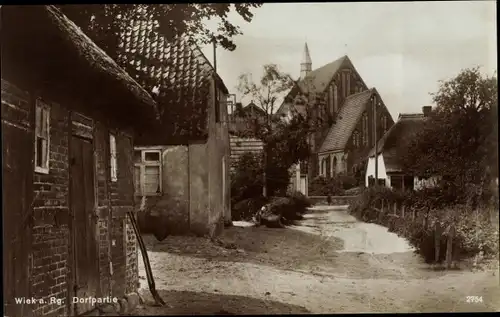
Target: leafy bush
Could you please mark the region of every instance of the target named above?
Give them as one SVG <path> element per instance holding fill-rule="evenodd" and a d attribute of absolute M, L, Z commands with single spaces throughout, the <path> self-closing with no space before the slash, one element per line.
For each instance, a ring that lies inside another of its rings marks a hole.
<path fill-rule="evenodd" d="M 264 214 L 263 213 L 263 218 L 271 218 L 277 215 L 280 217 L 282 222 L 286 224 L 291 224 L 297 220 L 301 220 L 303 215 L 306 211 L 308 207 L 312 205 L 309 199 L 299 192 L 294 192 L 291 196 L 287 197 L 275 197 L 271 198 L 269 203 L 266 206 L 266 210 Z"/>
<path fill-rule="evenodd" d="M 344 193 L 344 189 L 343 189 L 339 179 L 337 178 L 327 178 L 322 176 L 318 176 L 313 179 L 309 185 L 308 191 L 310 196 L 326 196 L 330 195 L 332 196 L 341 195 Z"/>
<path fill-rule="evenodd" d="M 232 206 L 232 212 L 231 216 L 234 221 L 243 220 L 248 221 L 252 219 L 261 208 L 263 206 L 270 200 L 261 196 L 257 196 L 259 197 L 245 199 L 238 202 Z"/>
<path fill-rule="evenodd" d="M 473 257 L 481 252 L 486 256 L 496 256 L 498 252 L 498 211 L 491 206 L 473 210 L 470 206 L 462 205 L 450 205 L 454 200 L 445 189 L 432 189 L 415 192 L 402 193 L 383 187 L 373 187 L 365 190 L 357 201 L 349 207 L 349 212 L 359 219 L 368 222 L 373 222 L 387 227 L 391 231 L 407 239 L 428 264 L 435 261 L 435 223 L 440 222 L 442 230 L 439 238 L 440 250 L 438 261 L 445 261 L 449 226 L 453 224 L 457 228 L 453 240 L 453 258 L 457 260 Z M 407 207 L 404 219 L 398 210 L 399 217 L 394 216 L 391 208 L 386 208 L 395 203 L 399 204 L 404 203 Z M 386 200 L 386 206 L 383 213 L 379 212 L 381 200 Z M 415 219 L 410 215 L 415 211 Z"/>
<path fill-rule="evenodd" d="M 234 205 L 243 200 L 253 198 L 259 197 L 262 195 L 263 181 L 263 172 L 261 155 L 248 152 L 243 154 L 240 158 L 234 165 L 234 170 L 231 176 L 231 200 Z"/>
<path fill-rule="evenodd" d="M 344 195 L 349 196 L 354 196 L 358 195 L 362 193 L 364 189 L 363 187 L 354 187 L 349 189 L 344 192 Z"/>
<path fill-rule="evenodd" d="M 348 175 L 340 175 L 336 177 L 340 183 L 343 189 L 346 190 L 356 187 L 358 185 L 358 181 L 354 176 Z"/>

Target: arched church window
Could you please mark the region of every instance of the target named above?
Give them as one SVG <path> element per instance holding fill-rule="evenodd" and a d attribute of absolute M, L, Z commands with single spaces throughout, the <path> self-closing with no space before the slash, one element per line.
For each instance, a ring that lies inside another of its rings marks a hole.
<path fill-rule="evenodd" d="M 382 122 L 383 132 L 385 133 L 387 130 L 387 118 L 384 114 L 382 117 Z"/>
<path fill-rule="evenodd" d="M 368 129 L 368 115 L 365 110 L 364 114 L 363 112 L 362 121 L 362 130 L 363 135 L 362 137 L 363 141 L 363 145 L 367 145 L 368 143 L 368 136 L 369 138 Z"/>

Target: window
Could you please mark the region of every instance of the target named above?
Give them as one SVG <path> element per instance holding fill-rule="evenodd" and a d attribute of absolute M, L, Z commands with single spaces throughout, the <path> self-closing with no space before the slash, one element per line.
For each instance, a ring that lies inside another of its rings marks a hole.
<path fill-rule="evenodd" d="M 329 86 L 328 99 L 329 109 L 331 114 L 333 114 L 335 113 L 334 100 L 334 85 L 336 84 L 333 84 Z"/>
<path fill-rule="evenodd" d="M 342 93 L 344 98 L 347 97 L 350 93 L 350 72 L 348 71 L 344 71 L 341 73 L 342 83 Z"/>
<path fill-rule="evenodd" d="M 338 87 L 335 82 L 333 85 L 333 108 L 334 114 L 337 113 L 338 109 L 338 104 L 337 106 L 338 98 Z"/>
<path fill-rule="evenodd" d="M 116 139 L 114 135 L 110 133 L 110 140 L 109 138 L 110 146 L 110 175 L 112 183 L 117 181 L 117 156 L 116 143 Z"/>
<path fill-rule="evenodd" d="M 35 127 L 35 172 L 40 173 L 49 174 L 49 159 L 50 137 L 50 111 L 49 107 L 40 100 L 36 100 Z"/>
<path fill-rule="evenodd" d="M 363 145 L 367 145 L 368 143 L 368 135 L 369 137 L 368 130 L 368 116 L 366 112 L 365 112 L 362 117 L 362 130 L 363 135 L 362 137 L 363 141 Z"/>
<path fill-rule="evenodd" d="M 349 72 L 346 72 L 346 96 L 349 96 L 351 93 L 351 88 L 350 81 L 351 77 Z"/>
<path fill-rule="evenodd" d="M 162 194 L 161 163 L 161 150 L 136 150 L 134 153 L 134 180 L 135 194 L 139 196 L 153 196 Z"/>
<path fill-rule="evenodd" d="M 359 147 L 360 144 L 359 139 L 359 133 L 358 131 L 354 131 L 353 134 L 353 146 L 355 147 Z"/>
<path fill-rule="evenodd" d="M 331 177 L 332 176 L 331 173 L 331 160 L 329 155 L 325 160 L 326 161 L 325 165 L 326 163 L 326 175 L 327 177 Z"/>

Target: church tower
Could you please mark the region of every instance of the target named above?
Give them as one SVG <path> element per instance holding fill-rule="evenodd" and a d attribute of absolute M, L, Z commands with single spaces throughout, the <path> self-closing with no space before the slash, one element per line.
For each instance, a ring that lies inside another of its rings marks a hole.
<path fill-rule="evenodd" d="M 312 63 L 308 47 L 306 42 L 305 45 L 302 59 L 301 66 L 300 79 L 304 79 L 309 73 L 312 69 Z"/>

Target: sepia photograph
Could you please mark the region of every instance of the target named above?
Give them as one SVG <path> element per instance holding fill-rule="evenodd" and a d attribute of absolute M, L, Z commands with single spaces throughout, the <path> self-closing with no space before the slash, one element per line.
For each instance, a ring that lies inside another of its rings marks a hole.
<path fill-rule="evenodd" d="M 295 314 L 500 312 L 497 47 L 496 1 L 444 1 L 118 4 L 0 4 L 3 275 L 3 317 L 223 315 L 274 315 Z"/>

